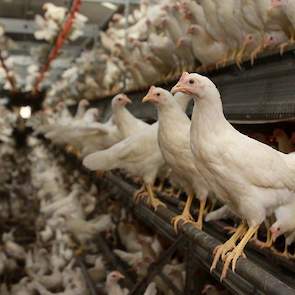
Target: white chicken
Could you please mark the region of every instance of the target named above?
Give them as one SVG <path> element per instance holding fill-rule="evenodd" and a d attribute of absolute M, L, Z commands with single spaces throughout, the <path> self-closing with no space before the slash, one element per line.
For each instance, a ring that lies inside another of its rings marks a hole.
<path fill-rule="evenodd" d="M 294 240 L 295 242 L 295 223 L 294 218 L 295 202 L 292 202 L 291 204 L 280 207 L 275 211 L 276 222 L 270 227 L 270 231 L 272 236 L 272 240 L 274 241 L 278 238 L 277 237 L 284 234 L 286 238 L 285 241 L 285 246 L 284 251 L 282 255 L 288 257 L 288 247 Z"/>
<path fill-rule="evenodd" d="M 235 270 L 237 260 L 242 254 L 247 243 L 257 231 L 260 225 L 265 219 L 267 215 L 272 213 L 278 207 L 294 201 L 295 193 L 294 171 L 288 165 L 287 160 L 282 154 L 268 146 L 244 135 L 239 132 L 225 119 L 219 92 L 211 80 L 198 74 L 183 73 L 178 83 L 173 87 L 173 92 L 183 92 L 194 96 L 195 104 L 192 117 L 191 132 L 191 147 L 195 162 L 202 174 L 210 184 L 217 197 L 231 208 L 244 220 L 230 240 L 216 248 L 211 270 L 215 268 L 220 256 L 225 257 L 225 261 L 221 279 L 225 277 L 230 263 L 232 263 L 232 269 Z M 240 242 L 236 247 L 235 244 L 241 238 Z"/>
<path fill-rule="evenodd" d="M 63 7 L 56 6 L 52 3 L 46 3 L 43 5 L 43 9 L 45 12 L 45 18 L 49 20 L 51 19 L 60 25 L 61 25 L 65 18 L 67 11 L 67 9 Z"/>
<path fill-rule="evenodd" d="M 291 36 L 291 42 L 292 44 L 295 40 L 295 2 L 292 0 L 272 0 L 272 6 L 273 8 L 277 7 L 281 7 L 283 11 L 289 20 L 291 24 L 289 27 L 289 31 Z"/>
<path fill-rule="evenodd" d="M 201 26 L 197 25 L 191 25 L 187 32 L 191 38 L 192 44 L 193 52 L 195 56 L 201 63 L 205 71 L 207 66 L 216 64 L 219 61 L 223 59 L 227 52 L 227 48 L 225 44 L 221 42 L 214 40 Z"/>
<path fill-rule="evenodd" d="M 135 176 L 138 176 L 143 179 L 148 196 L 148 203 L 155 209 L 157 209 L 159 205 L 166 206 L 154 196 L 153 187 L 155 180 L 161 169 L 165 168 L 165 162 L 162 156 L 158 143 L 157 137 L 158 127 L 158 123 L 154 123 L 109 148 L 105 150 L 94 153 L 84 158 L 83 165 L 90 170 L 100 170 L 104 171 L 116 169 L 124 169 L 131 174 Z M 185 110 L 189 101 L 178 97 L 178 100 Z"/>
<path fill-rule="evenodd" d="M 126 289 L 121 288 L 118 282 L 119 282 L 119 280 L 126 278 L 121 273 L 117 271 L 113 271 L 107 275 L 106 283 L 105 285 L 106 293 L 109 295 L 126 295 L 130 292 Z"/>
<path fill-rule="evenodd" d="M 125 106 L 129 103 L 133 103 L 132 102 L 128 97 L 127 95 L 123 94 L 118 94 L 113 98 L 112 103 L 112 118 L 114 122 L 117 126 L 122 135 L 123 140 L 124 139 L 149 126 L 150 125 L 132 115 L 127 109 Z"/>
<path fill-rule="evenodd" d="M 152 86 L 142 102 L 149 101 L 157 105 L 159 123 L 158 136 L 158 141 L 163 157 L 172 170 L 173 175 L 178 178 L 177 180 L 185 190 L 188 195 L 188 198 L 182 214 L 172 219 L 176 231 L 178 222 L 182 219 L 185 223 L 192 222 L 193 219 L 190 213 L 190 209 L 193 199 L 195 193 L 200 201 L 200 207 L 198 221 L 194 224 L 198 229 L 202 229 L 203 215 L 209 190 L 209 185 L 199 172 L 193 161 L 193 156 L 190 147 L 189 135 L 190 129 L 190 120 L 170 93 L 166 90 Z M 185 100 L 190 100 L 191 98 L 188 94 L 188 98 L 184 97 Z M 171 126 L 175 127 L 174 132 L 171 132 Z"/>

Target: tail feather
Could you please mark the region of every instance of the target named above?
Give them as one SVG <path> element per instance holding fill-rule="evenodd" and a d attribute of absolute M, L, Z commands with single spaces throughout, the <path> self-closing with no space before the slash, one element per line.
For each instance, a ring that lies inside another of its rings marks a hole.
<path fill-rule="evenodd" d="M 109 149 L 93 153 L 84 158 L 83 163 L 84 166 L 88 169 L 94 171 L 98 170 L 105 171 L 106 171 L 118 168 L 118 163 L 117 154 L 113 152 L 112 148 L 109 148 Z"/>

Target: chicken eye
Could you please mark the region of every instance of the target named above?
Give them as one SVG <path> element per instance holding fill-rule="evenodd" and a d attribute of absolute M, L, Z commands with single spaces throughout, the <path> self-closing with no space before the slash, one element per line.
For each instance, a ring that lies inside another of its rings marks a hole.
<path fill-rule="evenodd" d="M 156 94 L 159 98 L 160 94 L 160 93 L 156 93 Z"/>
<path fill-rule="evenodd" d="M 189 82 L 189 84 L 194 84 L 194 80 L 192 79 L 190 79 Z"/>
<path fill-rule="evenodd" d="M 278 227 L 277 230 L 280 231 L 280 227 Z"/>

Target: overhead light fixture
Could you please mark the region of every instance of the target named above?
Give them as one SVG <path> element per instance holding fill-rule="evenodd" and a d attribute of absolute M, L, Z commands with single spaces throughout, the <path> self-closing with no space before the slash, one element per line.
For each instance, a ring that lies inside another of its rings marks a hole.
<path fill-rule="evenodd" d="M 29 119 L 31 116 L 31 107 L 29 106 L 25 106 L 20 108 L 20 113 L 19 111 L 20 116 L 24 119 Z"/>
<path fill-rule="evenodd" d="M 112 10 L 116 10 L 117 8 L 118 7 L 114 4 L 109 2 L 101 2 L 101 5 L 107 8 Z"/>

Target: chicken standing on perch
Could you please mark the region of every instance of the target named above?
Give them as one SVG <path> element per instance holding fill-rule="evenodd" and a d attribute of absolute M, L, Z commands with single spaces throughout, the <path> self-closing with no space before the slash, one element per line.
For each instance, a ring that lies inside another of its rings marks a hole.
<path fill-rule="evenodd" d="M 144 185 L 148 195 L 148 202 L 155 210 L 160 205 L 165 206 L 165 204 L 161 202 L 154 196 L 153 187 L 156 178 L 166 166 L 166 164 L 163 158 L 158 142 L 158 122 L 153 124 L 134 134 L 114 145 L 108 149 L 91 154 L 84 159 L 83 164 L 85 167 L 91 170 L 97 170 L 106 171 L 116 169 L 124 169 L 132 175 L 134 176 L 138 176 L 143 179 Z M 176 95 L 176 99 L 183 110 L 185 110 L 190 99 L 184 99 L 182 95 Z"/>
<path fill-rule="evenodd" d="M 182 92 L 193 96 L 195 101 L 192 118 L 191 131 L 191 147 L 195 162 L 217 196 L 244 220 L 234 234 L 226 243 L 217 247 L 214 252 L 214 259 L 210 270 L 215 268 L 220 257 L 225 259 L 221 280 L 225 277 L 230 263 L 232 263 L 232 270 L 235 270 L 237 260 L 242 254 L 247 243 L 257 231 L 260 225 L 265 219 L 267 214 L 271 214 L 278 207 L 291 202 L 295 200 L 295 175 L 284 155 L 268 146 L 246 136 L 237 131 L 224 117 L 220 94 L 213 82 L 209 79 L 196 73 L 183 73 L 178 83 L 173 87 L 173 92 Z M 238 239 L 241 238 L 240 243 L 236 246 Z"/>
<path fill-rule="evenodd" d="M 190 129 L 190 120 L 174 99 L 172 94 L 166 90 L 152 86 L 143 100 L 143 102 L 149 101 L 157 105 L 159 122 L 158 137 L 159 145 L 164 158 L 167 163 L 171 168 L 177 180 L 185 190 L 188 195 L 188 198 L 182 214 L 173 218 L 172 222 L 176 230 L 179 221 L 182 220 L 186 223 L 188 222 L 192 222 L 193 219 L 190 213 L 190 209 L 195 192 L 200 201 L 200 207 L 198 221 L 194 224 L 198 229 L 202 229 L 203 215 L 207 197 L 208 195 L 208 188 L 209 186 L 204 178 L 200 174 L 193 161 L 193 156 L 190 147 L 189 135 Z M 171 132 L 171 126 L 173 126 L 173 132 Z"/>

